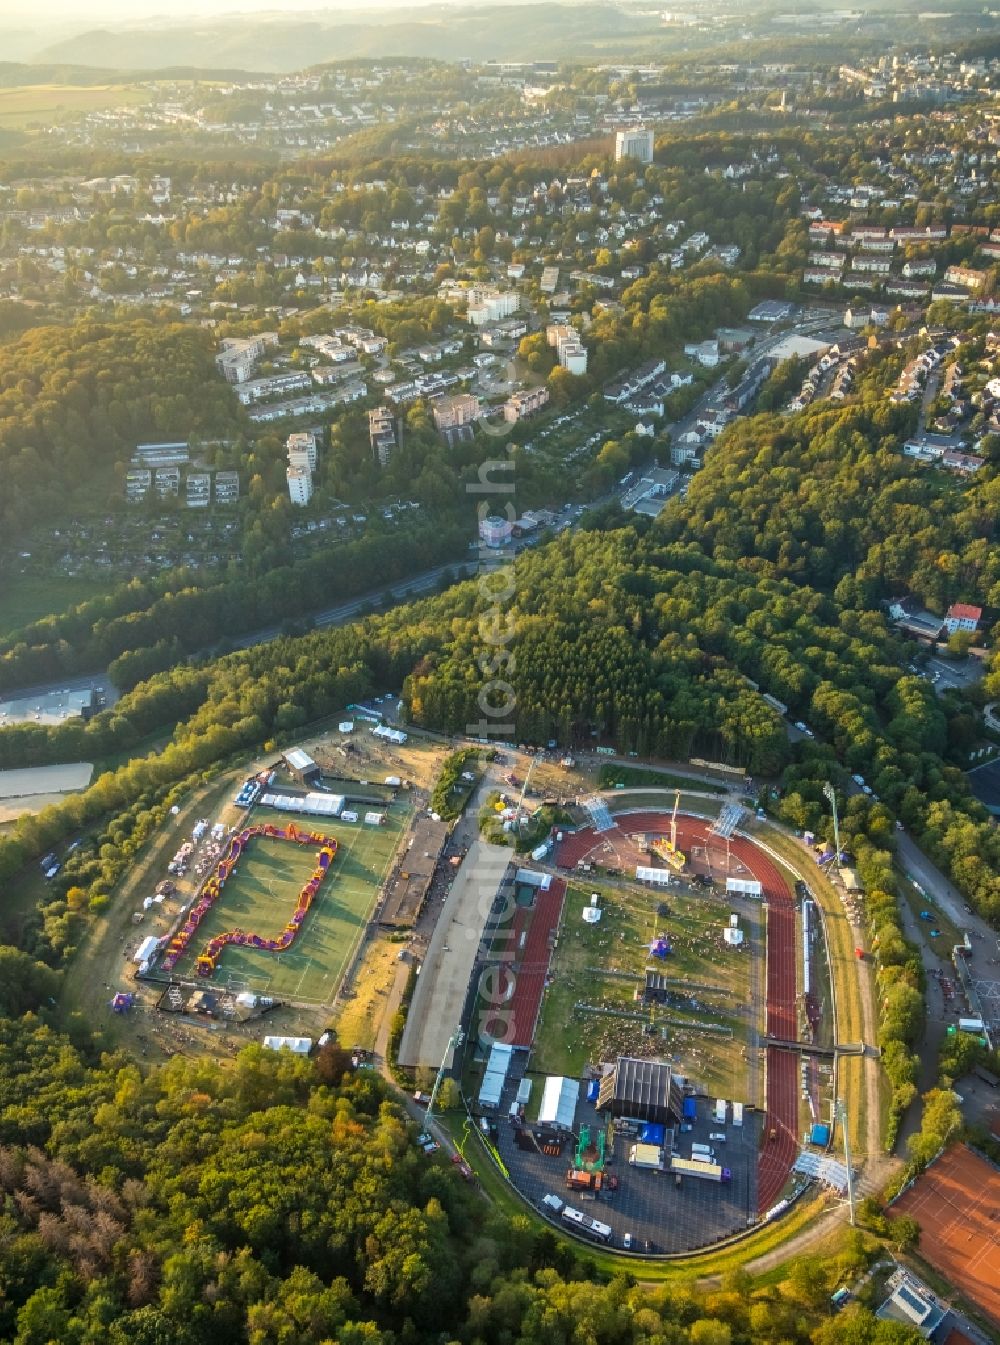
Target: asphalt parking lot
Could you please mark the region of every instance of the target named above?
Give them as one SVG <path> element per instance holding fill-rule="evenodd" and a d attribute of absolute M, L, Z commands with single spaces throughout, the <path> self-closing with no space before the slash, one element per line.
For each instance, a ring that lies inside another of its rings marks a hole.
<path fill-rule="evenodd" d="M 558 1158 L 519 1148 L 508 1115 L 520 1079 L 509 1078 L 495 1119 L 498 1132 L 497 1146 L 514 1184 L 541 1213 L 548 1215 L 541 1198 L 549 1192 L 590 1216 L 609 1224 L 613 1231 L 611 1245 L 621 1249 L 625 1233 L 631 1233 L 637 1251 L 644 1253 L 647 1241 L 652 1252 L 677 1253 L 707 1246 L 746 1228 L 757 1209 L 757 1161 L 760 1117 L 747 1109 L 742 1129 L 726 1125 L 727 1142 L 714 1144 L 720 1164 L 732 1170 L 732 1181 L 721 1184 L 685 1176 L 678 1188 L 671 1174 L 632 1168 L 628 1163 L 628 1149 L 636 1137 L 618 1135 L 606 1172 L 618 1178 L 618 1190 L 596 1194 L 567 1191 L 565 1176 L 572 1164 L 575 1140 L 569 1137 Z M 698 1098 L 698 1120 L 692 1132 L 676 1135 L 678 1157 L 690 1157 L 690 1142 L 708 1143 L 709 1133 L 719 1129 L 712 1118 L 710 1099 Z M 604 1126 L 606 1117 L 586 1102 L 582 1085 L 574 1127 L 589 1126 L 596 1132 Z M 529 1115 L 537 1108 L 545 1078 L 534 1075 Z"/>
<path fill-rule="evenodd" d="M 982 678 L 984 671 L 983 661 L 978 658 L 968 656 L 963 659 L 955 661 L 932 657 L 928 660 L 927 669 L 938 690 L 943 690 L 949 687 L 965 689 L 973 685 Z"/>

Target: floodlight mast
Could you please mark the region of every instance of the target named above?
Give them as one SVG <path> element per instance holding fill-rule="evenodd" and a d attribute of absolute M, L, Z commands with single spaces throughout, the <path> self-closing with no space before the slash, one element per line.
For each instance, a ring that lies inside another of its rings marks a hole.
<path fill-rule="evenodd" d="M 836 795 L 833 785 L 829 781 L 824 784 L 822 792 L 824 796 L 831 804 L 834 830 L 835 850 L 834 862 L 839 873 L 841 852 L 839 836 L 839 822 Z"/>
<path fill-rule="evenodd" d="M 520 827 L 521 812 L 531 777 L 538 757 L 532 757 L 522 785 L 522 788 L 515 809 L 515 825 Z"/>
<path fill-rule="evenodd" d="M 443 1057 L 436 1076 L 426 1111 L 426 1121 L 428 1125 L 432 1119 L 434 1105 L 447 1067 L 450 1056 L 454 1047 L 461 1044 L 464 1039 L 464 1034 L 460 1026 L 449 1038 Z"/>
<path fill-rule="evenodd" d="M 842 1100 L 838 1099 L 836 1106 L 836 1115 L 842 1131 L 847 1179 L 847 1185 L 850 1215 L 850 1223 L 853 1227 L 856 1221 L 855 1214 L 855 1200 L 854 1183 L 850 1150 L 846 1108 Z"/>

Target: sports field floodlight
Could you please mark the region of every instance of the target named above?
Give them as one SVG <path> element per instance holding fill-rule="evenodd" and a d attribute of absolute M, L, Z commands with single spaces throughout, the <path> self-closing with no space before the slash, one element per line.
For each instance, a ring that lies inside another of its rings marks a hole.
<path fill-rule="evenodd" d="M 449 1038 L 442 1060 L 436 1075 L 429 1102 L 426 1111 L 426 1124 L 429 1125 L 433 1115 L 435 1105 L 441 1085 L 448 1067 L 453 1058 L 452 1053 L 464 1040 L 464 1033 L 460 1026 Z"/>
<path fill-rule="evenodd" d="M 849 1139 L 847 1109 L 842 1100 L 838 1099 L 836 1105 L 836 1115 L 841 1127 L 844 1150 L 844 1155 L 847 1178 L 847 1186 L 850 1216 L 850 1223 L 853 1227 L 856 1223 L 855 1206 L 855 1196 Z"/>

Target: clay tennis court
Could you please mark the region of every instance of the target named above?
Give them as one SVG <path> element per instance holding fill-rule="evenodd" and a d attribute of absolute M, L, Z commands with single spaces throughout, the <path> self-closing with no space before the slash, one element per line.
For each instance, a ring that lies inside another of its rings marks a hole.
<path fill-rule="evenodd" d="M 907 1214 L 916 1219 L 922 1229 L 918 1253 L 995 1322 L 1000 1324 L 1000 1170 L 962 1145 L 956 1145 L 934 1162 L 892 1206 L 892 1215 Z"/>

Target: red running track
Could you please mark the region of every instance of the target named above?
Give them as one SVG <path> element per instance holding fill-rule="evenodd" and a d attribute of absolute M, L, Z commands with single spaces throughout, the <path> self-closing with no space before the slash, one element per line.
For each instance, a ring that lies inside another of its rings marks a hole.
<path fill-rule="evenodd" d="M 761 884 L 767 905 L 767 986 L 766 1029 L 768 1035 L 792 1041 L 797 1038 L 795 936 L 795 904 L 787 883 L 774 861 L 748 839 L 733 837 L 730 851 Z M 768 1046 L 766 1054 L 766 1109 L 763 1140 L 758 1166 L 758 1211 L 763 1214 L 777 1202 L 798 1152 L 798 1113 L 797 1054 Z M 572 868 L 613 833 L 595 833 L 591 827 L 566 836 L 558 852 L 559 867 Z M 636 812 L 617 815 L 618 830 L 626 834 L 645 833 L 669 834 L 670 816 L 661 812 Z M 678 817 L 678 846 L 685 852 L 708 843 L 710 823 L 688 817 Z M 725 843 L 713 838 L 715 847 Z"/>
<path fill-rule="evenodd" d="M 538 889 L 523 952 L 515 967 L 515 985 L 510 1004 L 512 1034 L 506 1038 L 512 1045 L 529 1047 L 533 1040 L 549 967 L 551 948 L 550 936 L 558 927 L 567 886 L 562 879 L 554 879 L 547 890 Z"/>

